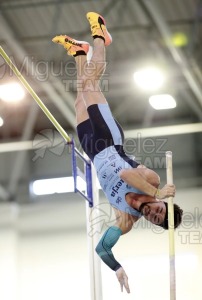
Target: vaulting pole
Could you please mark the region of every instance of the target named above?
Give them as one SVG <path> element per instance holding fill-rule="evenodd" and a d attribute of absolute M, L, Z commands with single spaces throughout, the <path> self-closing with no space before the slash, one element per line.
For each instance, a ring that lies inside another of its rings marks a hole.
<path fill-rule="evenodd" d="M 29 93 L 37 103 L 46 115 L 48 118 L 53 124 L 58 131 L 64 139 L 67 142 L 71 142 L 71 138 L 69 136 L 57 121 L 44 104 L 26 80 L 21 73 L 13 63 L 9 57 L 0 45 L 0 53 L 2 57 L 3 57 L 5 61 L 15 74 Z"/>
<path fill-rule="evenodd" d="M 176 287 L 175 268 L 175 249 L 174 230 L 174 214 L 173 197 L 169 197 L 168 200 L 168 213 L 169 233 L 169 250 L 170 270 L 170 300 L 176 300 Z M 166 155 L 166 166 L 167 180 L 167 184 L 173 184 L 173 177 L 172 158 L 172 152 L 167 150 Z"/>

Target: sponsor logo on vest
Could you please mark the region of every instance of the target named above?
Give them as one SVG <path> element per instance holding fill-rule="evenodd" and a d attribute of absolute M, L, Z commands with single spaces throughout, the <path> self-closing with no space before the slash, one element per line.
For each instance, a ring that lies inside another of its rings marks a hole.
<path fill-rule="evenodd" d="M 124 182 L 122 179 L 119 181 L 118 182 L 114 187 L 113 185 L 111 195 L 113 198 L 117 193 L 118 195 L 118 191 L 123 184 Z"/>
<path fill-rule="evenodd" d="M 114 170 L 115 173 L 117 174 L 122 168 L 120 165 L 119 167 Z"/>
<path fill-rule="evenodd" d="M 103 187 L 103 191 L 105 192 L 108 184 L 107 182 Z"/>
<path fill-rule="evenodd" d="M 113 154 L 114 155 L 112 155 L 108 157 L 109 161 L 111 161 L 117 157 Z"/>
<path fill-rule="evenodd" d="M 122 201 L 122 198 L 119 196 L 116 201 L 117 205 L 118 204 Z"/>
<path fill-rule="evenodd" d="M 107 173 L 105 171 L 104 174 L 103 173 L 102 177 L 104 180 L 107 176 Z"/>
<path fill-rule="evenodd" d="M 97 173 L 100 172 L 100 171 L 103 167 L 105 165 L 108 163 L 108 160 L 105 160 L 99 167 L 97 170 Z"/>

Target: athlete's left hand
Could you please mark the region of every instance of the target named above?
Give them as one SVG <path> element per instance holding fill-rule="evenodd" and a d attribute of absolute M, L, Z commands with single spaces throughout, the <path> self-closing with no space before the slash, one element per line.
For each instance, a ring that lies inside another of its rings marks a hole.
<path fill-rule="evenodd" d="M 174 184 L 166 184 L 163 188 L 158 191 L 158 195 L 156 195 L 156 198 L 161 199 L 163 199 L 169 197 L 175 197 L 175 195 L 176 189 Z"/>
<path fill-rule="evenodd" d="M 116 275 L 120 284 L 122 293 L 123 291 L 123 285 L 126 290 L 128 294 L 129 292 L 130 294 L 130 290 L 128 282 L 128 278 L 123 268 L 121 267 L 116 271 Z"/>

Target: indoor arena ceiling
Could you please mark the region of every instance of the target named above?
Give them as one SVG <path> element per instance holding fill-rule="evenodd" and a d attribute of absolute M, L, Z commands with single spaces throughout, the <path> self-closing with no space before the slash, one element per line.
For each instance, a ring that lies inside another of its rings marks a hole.
<path fill-rule="evenodd" d="M 145 135 L 150 136 L 173 134 L 185 134 L 189 132 L 201 132 L 202 126 L 202 0 L 90 0 L 86 1 L 78 0 L 0 0 L 0 44 L 14 62 L 36 92 L 57 120 L 67 132 L 74 133 L 75 125 L 74 101 L 76 94 L 75 70 L 72 57 L 67 56 L 63 48 L 52 43 L 52 38 L 59 34 L 67 34 L 79 40 L 86 40 L 92 44 L 89 26 L 85 16 L 88 11 L 96 11 L 104 16 L 113 39 L 112 45 L 107 48 L 107 66 L 106 73 L 102 80 L 102 89 L 109 102 L 115 117 L 123 126 L 127 137 L 135 137 L 136 130 L 147 128 Z M 27 92 L 25 99 L 19 103 L 7 103 L 0 99 L 0 115 L 4 120 L 4 124 L 0 129 L 0 143 L 25 140 L 30 141 L 40 132 L 45 129 L 50 129 L 54 127 Z M 140 68 L 152 65 L 161 68 L 166 74 L 165 84 L 156 92 L 147 92 L 138 88 L 134 82 L 133 73 Z M 177 104 L 176 108 L 168 110 L 155 110 L 149 105 L 148 98 L 154 94 L 171 94 L 176 100 Z M 0 60 L 1 84 L 17 80 L 1 58 Z M 196 141 L 196 148 L 201 144 L 201 134 L 200 139 Z"/>
<path fill-rule="evenodd" d="M 26 78 L 57 119 L 65 129 L 71 131 L 75 127 L 73 102 L 75 97 L 75 73 L 73 69 L 72 58 L 66 56 L 64 49 L 52 43 L 51 39 L 57 34 L 67 34 L 81 40 L 86 40 L 92 43 L 89 26 L 85 16 L 88 11 L 96 11 L 104 15 L 113 38 L 113 43 L 107 50 L 108 67 L 102 82 L 102 88 L 112 108 L 114 115 L 123 125 L 125 130 L 159 125 L 194 123 L 201 122 L 202 116 L 202 77 L 201 73 L 202 53 L 202 27 L 201 23 L 202 13 L 202 1 L 194 0 L 138 0 L 93 0 L 89 1 L 53 0 L 31 1 L 7 0 L 0 2 L 0 39 L 2 47 L 13 59 Z M 166 84 L 158 93 L 172 94 L 176 98 L 177 104 L 176 109 L 165 111 L 154 111 L 147 102 L 150 94 L 137 89 L 133 80 L 133 73 L 139 68 L 147 65 L 161 66 L 166 72 Z M 6 121 L 4 126 L 0 130 L 1 139 L 20 138 L 23 132 L 30 109 L 36 104 L 27 93 L 26 99 L 14 108 L 1 101 L 1 113 Z M 38 111 L 33 127 L 32 134 L 46 128 L 52 126 L 42 112 Z M 182 47 L 166 44 L 172 34 L 182 32 L 187 36 L 188 42 Z M 1 59 L 1 81 L 16 80 L 14 75 L 6 74 L 7 69 Z"/>

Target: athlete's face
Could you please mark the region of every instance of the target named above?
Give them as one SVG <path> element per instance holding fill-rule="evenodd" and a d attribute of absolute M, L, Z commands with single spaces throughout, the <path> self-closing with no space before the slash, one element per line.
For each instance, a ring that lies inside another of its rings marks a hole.
<path fill-rule="evenodd" d="M 157 202 L 153 202 L 143 203 L 141 208 L 141 212 L 146 219 L 152 223 L 158 225 L 163 223 L 165 217 L 166 211 L 166 207 L 164 203 L 165 202 L 159 201 Z"/>

